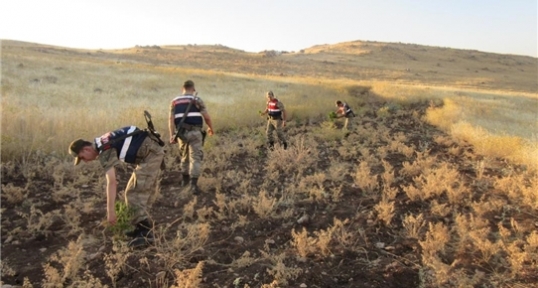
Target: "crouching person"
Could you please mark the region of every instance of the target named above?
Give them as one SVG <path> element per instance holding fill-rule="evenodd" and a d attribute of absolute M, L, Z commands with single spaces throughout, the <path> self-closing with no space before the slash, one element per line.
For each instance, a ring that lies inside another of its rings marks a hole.
<path fill-rule="evenodd" d="M 135 126 L 128 126 L 113 131 L 96 138 L 92 142 L 81 139 L 73 141 L 69 147 L 69 153 L 75 157 L 75 165 L 79 164 L 80 160 L 87 162 L 98 159 L 105 172 L 107 185 L 106 189 L 107 199 L 107 219 L 110 224 L 115 225 L 117 220 L 115 209 L 115 202 L 117 190 L 116 172 L 115 167 L 120 161 L 137 165 L 125 189 L 125 202 L 134 212 L 131 223 L 135 228 L 133 232 L 125 234 L 133 239 L 127 245 L 134 248 L 144 246 L 153 242 L 152 224 L 149 220 L 147 212 L 151 206 L 156 187 L 156 182 L 161 170 L 161 166 L 164 156 L 164 150 L 158 143 L 157 138 L 146 130 L 142 130 Z"/>

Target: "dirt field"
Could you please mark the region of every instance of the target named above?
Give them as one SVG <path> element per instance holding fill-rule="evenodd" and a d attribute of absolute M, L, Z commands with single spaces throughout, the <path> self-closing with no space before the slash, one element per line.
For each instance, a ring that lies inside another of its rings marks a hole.
<path fill-rule="evenodd" d="M 314 159 L 306 175 L 329 172 L 331 160 L 339 159 L 350 165 L 339 182 L 329 177 L 320 183 L 325 191 L 340 190 L 340 197 L 312 200 L 306 197 L 293 204 L 293 214 L 288 217 L 261 219 L 252 211 L 240 212 L 248 218 L 244 227 L 233 227 L 237 217 L 220 220 L 212 212 L 202 216 L 195 212 L 190 219 L 184 219 L 184 204 L 192 200 L 191 196 L 180 192 L 179 184 L 180 173 L 169 167 L 165 172 L 161 182 L 161 196 L 155 203 L 152 215 L 156 225 L 157 244 L 144 250 L 125 253 L 125 263 L 115 279 L 115 287 L 160 287 L 165 283 L 175 283 L 177 277 L 166 264 L 166 255 L 161 254 L 178 233 L 186 233 L 183 223 L 211 223 L 211 232 L 202 249 L 192 251 L 186 248 L 181 268 L 191 268 L 201 261 L 205 262 L 199 287 L 247 287 L 258 287 L 272 282 L 275 263 L 263 254 L 281 255 L 287 272 L 296 276 L 288 276 L 287 284 L 277 287 L 420 287 L 435 287 L 420 268 L 422 248 L 417 240 L 403 236 L 401 220 L 405 214 L 422 212 L 426 220 L 437 220 L 449 225 L 455 220 L 449 216 L 441 218 L 430 211 L 428 202 L 413 202 L 400 190 L 394 199 L 394 219 L 388 227 L 371 213 L 380 196 L 361 190 L 355 183 L 353 172 L 364 157 L 358 149 L 344 150 L 358 144 L 394 168 L 394 187 L 401 187 L 411 184 L 412 179 L 400 173 L 404 162 L 416 160 L 416 152 L 411 158 L 396 152 L 376 155 L 378 148 L 389 143 L 376 142 L 369 145 L 364 136 L 374 132 L 388 130 L 392 136 L 405 132 L 405 145 L 419 150 L 427 143 L 426 155 L 438 165 L 447 164 L 453 165 L 466 181 L 462 184 L 473 189 L 469 205 L 460 202 L 456 210 L 463 213 L 471 208 L 471 202 L 494 197 L 490 187 L 477 187 L 477 172 L 470 164 L 481 158 L 468 146 L 456 146 L 464 152 L 457 156 L 447 150 L 457 144 L 438 143 L 443 133 L 413 117 L 413 113 L 423 113 L 427 103 L 415 105 L 380 122 L 374 113 L 356 120 L 362 129 L 346 138 L 330 141 L 319 139 L 313 131 L 319 124 L 290 127 L 288 133 L 293 140 L 304 136 L 315 141 L 308 144 L 315 148 L 315 153 L 307 156 Z M 44 277 L 44 265 L 56 251 L 77 239 L 78 235 L 66 236 L 67 225 L 58 219 L 44 230 L 45 234 L 20 233 L 8 242 L 8 232 L 17 229 L 28 232 L 22 212 L 31 204 L 12 206 L 2 201 L 2 261 L 14 270 L 13 275 L 4 275 L 2 282 L 21 286 L 25 277 L 38 288 Z M 276 152 L 242 149 L 250 140 L 221 135 L 227 144 L 236 147 L 227 164 L 228 168 L 251 176 L 251 185 L 253 196 L 260 192 L 255 188 L 266 183 L 275 188 L 274 197 L 280 198 L 293 180 L 281 173 L 278 179 L 265 179 L 273 173 L 267 162 Z M 98 225 L 105 214 L 105 203 L 103 196 L 95 207 L 102 207 L 87 213 L 81 213 L 79 221 L 82 231 L 94 239 L 84 245 L 85 257 L 80 271 L 87 270 L 104 285 L 114 286 L 106 270 L 105 257 L 115 253 L 109 233 Z M 316 253 L 304 258 L 298 256 L 293 246 L 292 230 L 315 231 L 332 227 L 335 218 L 348 221 L 346 230 L 352 242 L 339 244 L 334 238 L 326 257 Z M 74 195 L 67 195 L 60 201 L 53 201 L 54 180 L 37 173 L 32 180 L 31 192 L 27 198 L 38 205 L 41 213 L 46 214 L 54 210 L 63 211 L 68 203 L 79 197 L 82 202 L 88 201 L 102 188 L 92 185 L 79 186 L 80 192 Z M 195 209 L 208 208 L 217 211 L 216 190 L 207 180 L 216 178 L 215 173 L 224 173 L 206 168 L 201 183 L 204 191 L 197 199 Z M 237 179 L 225 179 L 219 186 L 221 196 L 231 199 L 246 196 L 237 194 Z M 536 267 L 530 268 L 528 276 L 510 281 L 505 287 L 532 287 L 538 280 Z M 500 158 L 486 166 L 482 178 L 497 178 L 507 166 Z M 459 267 L 471 271 L 491 272 L 468 256 L 462 258 Z M 29 180 L 18 174 L 1 178 L 3 184 L 23 185 Z M 523 212 L 510 211 L 506 218 L 513 217 L 524 223 L 533 219 Z M 372 177 L 381 183 L 385 167 L 378 165 L 372 167 Z M 242 267 L 235 261 L 248 253 L 253 259 Z M 120 187 L 124 186 L 129 175 L 128 168 L 122 172 Z M 369 111 L 375 111 L 383 104 L 372 102 Z M 296 221 L 304 215 L 308 215 L 308 221 L 300 225 Z M 486 277 L 479 283 L 485 287 L 493 287 Z M 498 223 L 497 215 L 490 214 L 487 221 Z M 90 176 L 90 183 L 99 183 L 96 174 Z M 210 166 L 213 160 L 209 154 L 205 166 Z M 436 201 L 447 202 L 446 196 L 441 196 Z M 444 258 L 461 257 L 447 253 Z M 301 147 L 293 146 L 288 151 L 297 151 Z M 68 278 L 64 280 L 66 286 L 72 281 Z M 284 160 L 293 163 L 292 157 Z M 170 151 L 167 157 L 174 157 Z"/>

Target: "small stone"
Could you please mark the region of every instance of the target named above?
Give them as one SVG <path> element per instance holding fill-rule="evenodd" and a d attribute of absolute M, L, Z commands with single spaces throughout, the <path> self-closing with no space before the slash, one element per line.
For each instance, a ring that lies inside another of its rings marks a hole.
<path fill-rule="evenodd" d="M 20 241 L 16 240 L 11 243 L 14 245 L 19 245 L 20 243 Z"/>
<path fill-rule="evenodd" d="M 385 243 L 381 242 L 377 242 L 376 244 L 375 242 L 375 247 L 381 249 L 383 249 L 385 247 Z"/>
<path fill-rule="evenodd" d="M 373 220 L 369 219 L 367 221 L 367 225 L 371 225 L 375 222 Z"/>
<path fill-rule="evenodd" d="M 92 260 L 97 259 L 101 254 L 100 252 L 96 252 L 96 253 L 89 254 L 87 257 L 87 260 L 91 261 Z"/>
<path fill-rule="evenodd" d="M 385 250 L 389 251 L 394 250 L 395 250 L 395 247 L 393 246 L 389 246 L 385 247 Z"/>
<path fill-rule="evenodd" d="M 268 244 L 275 244 L 275 241 L 271 239 L 266 239 L 265 243 Z"/>
<path fill-rule="evenodd" d="M 47 249 L 48 248 L 43 248 L 39 249 L 41 253 L 45 252 Z"/>
<path fill-rule="evenodd" d="M 305 257 L 301 257 L 299 256 L 295 259 L 299 262 L 300 262 L 304 263 L 308 261 L 307 260 Z"/>
<path fill-rule="evenodd" d="M 299 287 L 304 288 L 309 287 L 304 283 L 302 283 L 302 285 L 301 283 Z"/>
<path fill-rule="evenodd" d="M 90 186 L 86 184 L 85 184 L 80 187 L 84 188 L 88 188 Z"/>
<path fill-rule="evenodd" d="M 240 244 L 242 244 L 244 242 L 244 238 L 240 236 L 236 236 L 235 238 L 234 236 L 234 241 L 235 241 Z"/>
<path fill-rule="evenodd" d="M 297 223 L 300 224 L 304 224 L 308 223 L 309 219 L 308 215 L 304 214 L 306 215 L 304 215 L 297 220 Z"/>
<path fill-rule="evenodd" d="M 6 243 L 6 244 L 11 242 L 13 240 L 13 236 L 11 235 L 10 236 L 9 235 L 5 241 L 3 242 Z"/>
<path fill-rule="evenodd" d="M 320 273 L 323 275 L 327 275 L 328 274 L 324 271 Z"/>

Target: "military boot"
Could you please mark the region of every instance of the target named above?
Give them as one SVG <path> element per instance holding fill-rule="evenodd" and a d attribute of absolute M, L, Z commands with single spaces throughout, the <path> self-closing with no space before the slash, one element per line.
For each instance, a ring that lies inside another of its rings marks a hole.
<path fill-rule="evenodd" d="M 188 185 L 190 181 L 190 175 L 188 174 L 182 174 L 182 177 L 181 186 L 184 187 Z"/>
<path fill-rule="evenodd" d="M 194 195 L 199 195 L 200 193 L 200 191 L 197 184 L 198 180 L 198 178 L 191 178 L 190 181 L 190 192 Z"/>
<path fill-rule="evenodd" d="M 152 232 L 152 223 L 149 222 L 148 219 L 145 219 L 136 224 L 136 227 L 134 231 L 126 233 L 126 236 L 133 238 L 128 244 L 128 247 L 137 248 L 149 245 L 154 242 L 154 236 Z"/>

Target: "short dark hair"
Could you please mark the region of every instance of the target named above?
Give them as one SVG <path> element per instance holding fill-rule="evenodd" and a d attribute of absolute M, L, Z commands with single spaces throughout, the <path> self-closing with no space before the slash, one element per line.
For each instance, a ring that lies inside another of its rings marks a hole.
<path fill-rule="evenodd" d="M 193 81 L 192 80 L 188 80 L 184 82 L 183 87 L 185 89 L 195 88 L 194 87 L 195 85 Z"/>
<path fill-rule="evenodd" d="M 336 103 L 337 105 L 341 105 L 343 103 L 339 100 L 337 100 Z"/>

